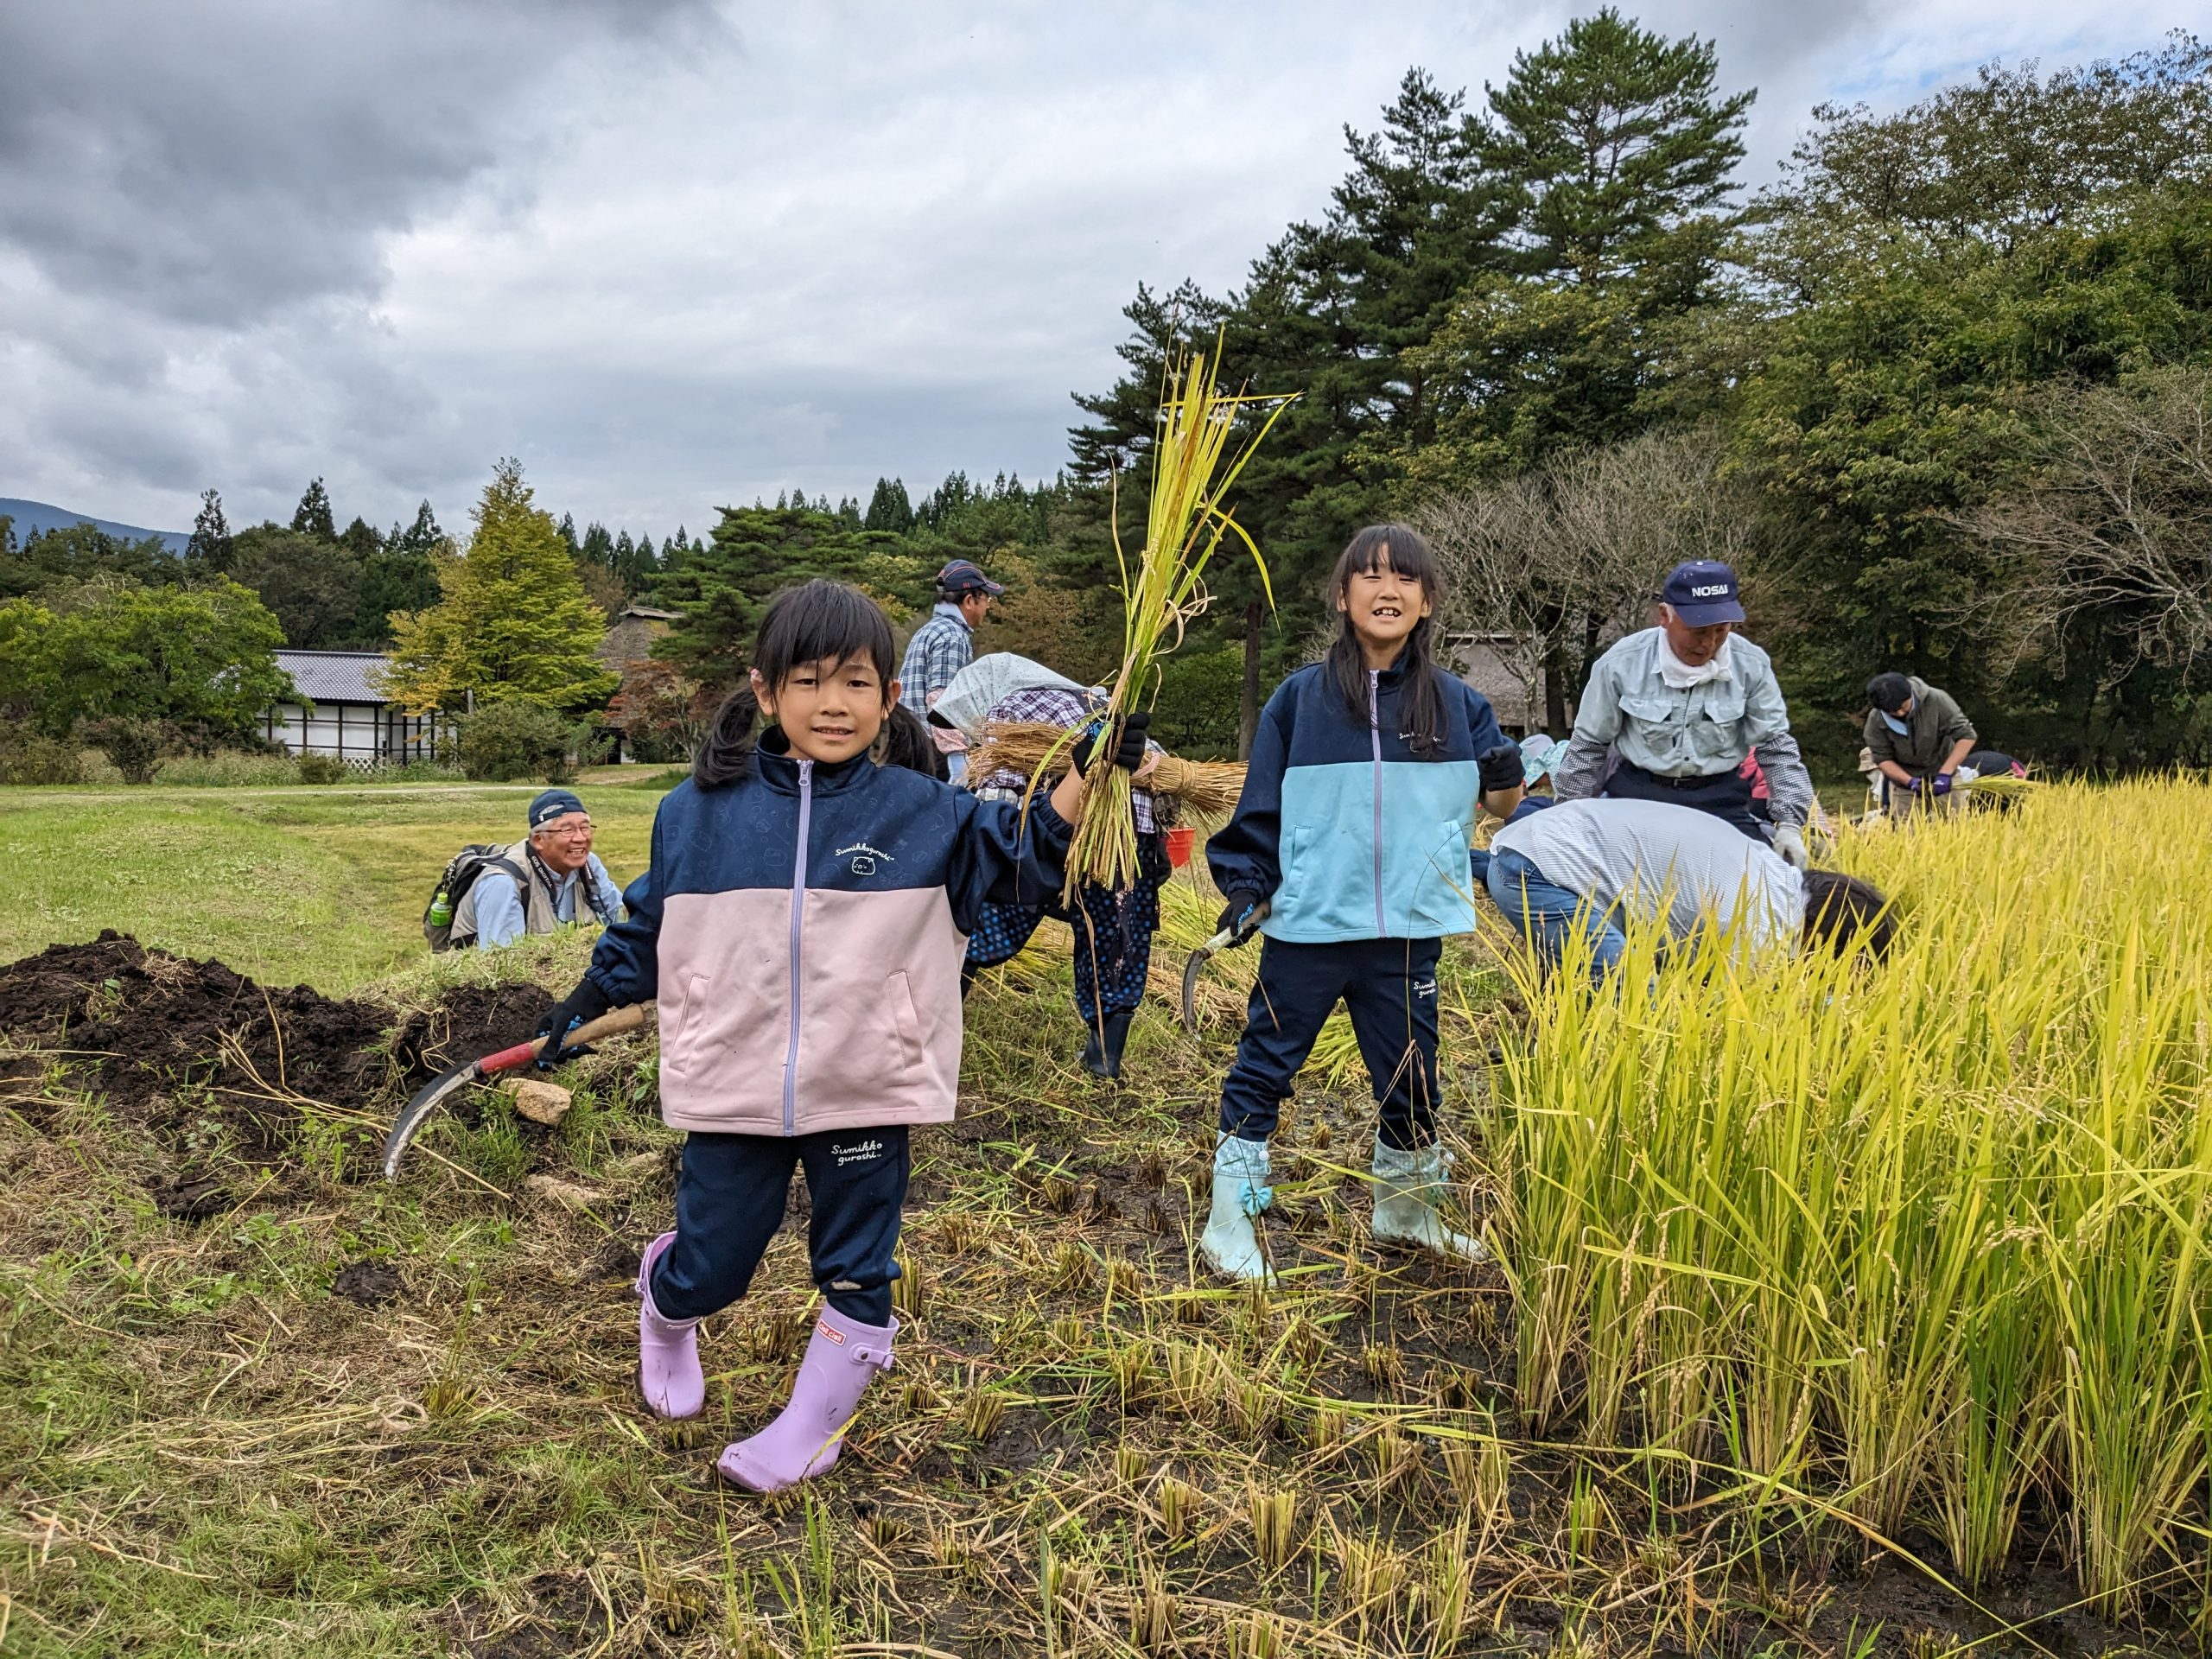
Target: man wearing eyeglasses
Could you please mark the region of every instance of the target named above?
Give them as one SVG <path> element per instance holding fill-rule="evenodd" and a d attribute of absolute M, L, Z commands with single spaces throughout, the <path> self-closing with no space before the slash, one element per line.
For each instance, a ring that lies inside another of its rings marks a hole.
<path fill-rule="evenodd" d="M 621 895 L 601 860 L 592 851 L 594 827 L 578 796 L 565 789 L 550 789 L 537 796 L 529 806 L 527 838 L 506 849 L 469 887 L 454 909 L 452 936 L 454 948 L 463 948 L 472 940 L 480 950 L 497 949 L 528 934 L 548 933 L 581 919 L 579 904 L 604 927 L 622 917 Z"/>

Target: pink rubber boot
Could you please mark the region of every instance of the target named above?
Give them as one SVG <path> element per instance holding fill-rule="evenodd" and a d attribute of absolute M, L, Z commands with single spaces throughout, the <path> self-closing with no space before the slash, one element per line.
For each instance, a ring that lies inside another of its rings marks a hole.
<path fill-rule="evenodd" d="M 655 1306 L 649 1285 L 655 1265 L 677 1237 L 672 1230 L 658 1237 L 645 1252 L 636 1284 L 642 1303 L 639 1321 L 639 1379 L 645 1402 L 657 1415 L 667 1419 L 686 1419 L 698 1414 L 704 1406 L 704 1380 L 696 1350 L 696 1319 L 666 1319 Z"/>
<path fill-rule="evenodd" d="M 891 1369 L 893 1342 L 899 1324 L 894 1317 L 887 1328 L 865 1325 L 826 1306 L 809 1343 L 789 1404 L 770 1425 L 757 1434 L 726 1448 L 717 1465 L 724 1478 L 762 1494 L 775 1491 L 829 1470 L 837 1461 L 845 1427 L 876 1372 Z"/>

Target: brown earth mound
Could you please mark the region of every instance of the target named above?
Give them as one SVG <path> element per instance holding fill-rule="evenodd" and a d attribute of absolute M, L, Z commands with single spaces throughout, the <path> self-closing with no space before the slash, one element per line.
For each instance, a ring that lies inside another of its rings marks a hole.
<path fill-rule="evenodd" d="M 228 1136 L 232 1156 L 246 1162 L 271 1160 L 289 1150 L 303 1121 L 302 1100 L 381 1120 L 405 1091 L 453 1065 L 526 1039 L 551 998 L 531 984 L 456 988 L 435 1008 L 408 1016 L 394 1033 L 394 1011 L 373 1001 L 329 999 L 307 987 L 264 988 L 217 961 L 197 961 L 145 947 L 126 936 L 108 931 L 89 944 L 62 945 L 0 967 L 0 1035 L 62 1061 L 79 1085 L 96 1089 L 111 1112 L 144 1123 L 181 1161 L 204 1166 L 213 1142 Z M 181 1186 L 167 1207 L 188 1216 L 213 1199 Z M 345 1133 L 348 1143 L 381 1140 L 365 1126 Z M 350 1155 L 346 1173 L 364 1176 L 373 1161 Z"/>
<path fill-rule="evenodd" d="M 411 1083 L 528 1039 L 555 999 L 545 990 L 529 982 L 512 982 L 489 987 L 461 986 L 448 993 L 434 1008 L 409 1015 L 395 1035 L 392 1050 Z"/>

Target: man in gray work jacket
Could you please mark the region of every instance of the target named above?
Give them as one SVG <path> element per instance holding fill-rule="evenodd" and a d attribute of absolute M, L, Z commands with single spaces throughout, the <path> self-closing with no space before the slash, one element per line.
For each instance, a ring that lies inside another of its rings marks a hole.
<path fill-rule="evenodd" d="M 556 787 L 540 793 L 530 803 L 527 838 L 504 849 L 498 862 L 485 868 L 454 907 L 450 939 L 453 949 L 496 950 L 528 934 L 548 933 L 591 915 L 603 928 L 623 917 L 622 894 L 593 848 L 594 825 L 577 795 Z"/>
<path fill-rule="evenodd" d="M 1801 870 L 1808 862 L 1802 831 L 1813 802 L 1813 786 L 1789 727 L 1787 709 L 1768 654 L 1733 631 L 1744 619 L 1735 573 L 1724 563 L 1695 561 L 1676 566 L 1659 593 L 1661 624 L 1621 639 L 1593 664 L 1566 753 L 1554 774 L 1554 792 L 1561 801 L 1601 796 L 1674 804 L 1709 812 L 1765 843 Z M 1744 763 L 1754 756 L 1767 782 L 1770 824 L 1754 812 L 1752 783 Z"/>

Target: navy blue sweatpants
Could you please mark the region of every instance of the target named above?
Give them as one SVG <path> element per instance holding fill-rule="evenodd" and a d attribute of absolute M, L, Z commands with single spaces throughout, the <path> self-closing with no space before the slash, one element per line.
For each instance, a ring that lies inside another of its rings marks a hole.
<path fill-rule="evenodd" d="M 1441 940 L 1387 938 L 1327 944 L 1293 944 L 1263 937 L 1259 973 L 1249 1005 L 1247 1024 L 1224 1088 L 1219 1122 L 1221 1131 L 1249 1140 L 1266 1140 L 1274 1130 L 1281 1104 L 1337 1002 L 1344 1003 L 1378 1103 L 1380 1138 L 1385 1145 L 1401 1150 L 1427 1146 L 1434 1141 L 1438 1034 L 1436 971 Z"/>
<path fill-rule="evenodd" d="M 651 1286 L 654 1306 L 669 1319 L 711 1315 L 741 1298 L 784 1216 L 794 1166 L 804 1166 L 810 1197 L 809 1250 L 814 1281 L 836 1311 L 863 1324 L 881 1327 L 889 1321 L 901 1209 L 909 1178 L 908 1127 L 894 1125 L 782 1137 L 692 1131 L 685 1141 L 677 1186 L 676 1240 L 656 1266 Z"/>
<path fill-rule="evenodd" d="M 1624 760 L 1616 767 L 1599 791 L 1607 798 L 1656 802 L 1688 807 L 1722 819 L 1762 845 L 1770 844 L 1770 819 L 1761 818 L 1766 803 L 1755 801 L 1751 781 L 1737 770 L 1705 776 L 1666 779 Z"/>

